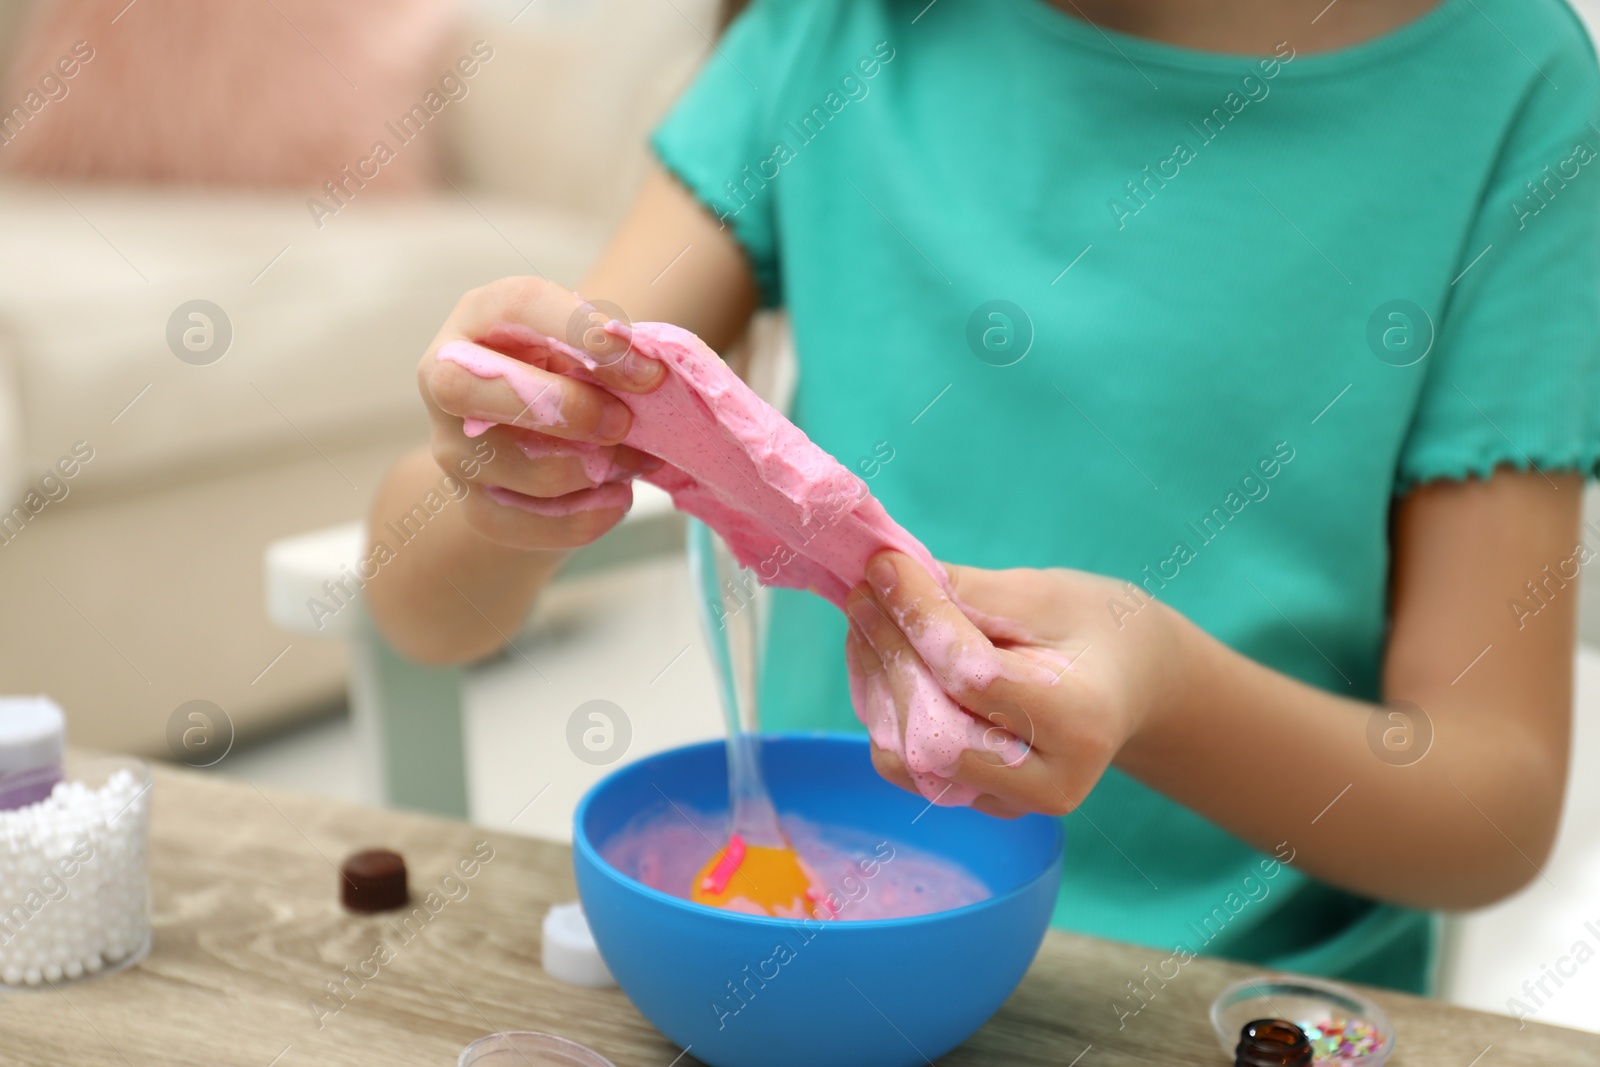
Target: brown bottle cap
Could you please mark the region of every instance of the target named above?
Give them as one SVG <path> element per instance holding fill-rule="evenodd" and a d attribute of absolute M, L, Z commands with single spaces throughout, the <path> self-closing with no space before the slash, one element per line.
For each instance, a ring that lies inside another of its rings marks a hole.
<path fill-rule="evenodd" d="M 361 913 L 378 912 L 403 907 L 409 900 L 409 895 L 405 862 L 399 854 L 384 848 L 358 852 L 346 858 L 341 868 L 341 904 L 350 911 Z"/>

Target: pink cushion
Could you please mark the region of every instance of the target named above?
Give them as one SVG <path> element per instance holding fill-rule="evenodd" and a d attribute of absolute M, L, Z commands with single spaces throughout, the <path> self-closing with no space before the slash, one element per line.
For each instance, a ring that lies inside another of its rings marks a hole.
<path fill-rule="evenodd" d="M 448 75 L 459 83 L 447 46 L 455 9 L 451 0 L 137 0 L 42 0 L 17 51 L 0 105 L 0 166 L 21 174 L 51 177 L 316 189 L 371 156 L 380 140 L 394 153 L 366 187 L 391 193 L 415 191 L 432 181 L 439 131 L 427 129 L 406 143 L 387 126 L 404 116 Z"/>

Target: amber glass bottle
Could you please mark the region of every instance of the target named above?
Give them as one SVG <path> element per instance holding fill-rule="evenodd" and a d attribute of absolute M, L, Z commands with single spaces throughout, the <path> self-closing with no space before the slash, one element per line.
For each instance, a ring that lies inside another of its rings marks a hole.
<path fill-rule="evenodd" d="M 1236 1050 L 1235 1067 L 1313 1067 L 1313 1051 L 1304 1032 L 1293 1023 L 1281 1020 L 1262 1019 L 1250 1022 L 1243 1027 Z"/>

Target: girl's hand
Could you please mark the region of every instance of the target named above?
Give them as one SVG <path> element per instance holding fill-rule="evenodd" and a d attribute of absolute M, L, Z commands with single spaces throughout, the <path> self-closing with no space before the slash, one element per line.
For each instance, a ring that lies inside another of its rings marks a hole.
<path fill-rule="evenodd" d="M 998 571 L 946 565 L 959 608 L 921 566 L 902 553 L 882 552 L 868 564 L 867 582 L 852 592 L 846 606 L 851 622 L 846 651 L 849 668 L 856 680 L 886 682 L 894 700 L 903 747 L 908 712 L 916 701 L 914 661 L 924 662 L 947 693 L 973 716 L 1021 739 L 1032 751 L 1019 760 L 997 731 L 992 747 L 966 750 L 951 778 L 980 792 L 972 806 L 995 816 L 1012 817 L 1031 812 L 1065 815 L 1082 801 L 1120 751 L 1177 692 L 1180 652 L 1176 615 L 1157 601 L 1112 580 L 1075 571 L 1021 569 Z M 873 765 L 887 780 L 916 791 L 901 756 L 873 745 Z M 973 670 L 974 664 L 991 664 L 994 670 Z"/>
<path fill-rule="evenodd" d="M 663 368 L 600 328 L 615 316 L 540 278 L 506 278 L 464 295 L 429 348 L 418 369 L 419 386 L 432 423 L 431 452 L 440 469 L 475 483 L 485 491 L 469 493 L 464 503 L 466 521 L 476 532 L 498 545 L 527 550 L 571 549 L 589 543 L 619 522 L 632 502 L 631 477 L 659 468 L 660 461 L 619 443 L 632 427 L 628 406 L 599 387 L 565 376 L 576 362 L 535 342 L 538 337 L 554 337 L 595 356 L 602 365 L 592 374 L 611 389 L 643 393 L 655 388 L 665 376 Z M 481 363 L 518 362 L 545 386 L 532 402 L 522 399 L 504 377 L 482 377 L 438 354 L 448 344 Z M 492 448 L 492 460 L 481 464 L 484 440 Z M 495 423 L 486 431 L 468 435 L 483 423 Z"/>

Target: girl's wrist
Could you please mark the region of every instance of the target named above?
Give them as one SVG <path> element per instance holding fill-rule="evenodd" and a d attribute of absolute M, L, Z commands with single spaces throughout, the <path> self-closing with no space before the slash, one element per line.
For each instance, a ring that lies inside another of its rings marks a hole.
<path fill-rule="evenodd" d="M 1198 681 L 1203 672 L 1198 668 L 1206 652 L 1207 636 L 1179 611 L 1160 601 L 1155 601 L 1147 639 L 1149 652 L 1146 663 L 1149 686 L 1143 701 L 1143 706 L 1132 731 L 1116 761 L 1123 769 L 1131 772 L 1135 766 L 1169 746 L 1175 723 L 1188 718 Z"/>

